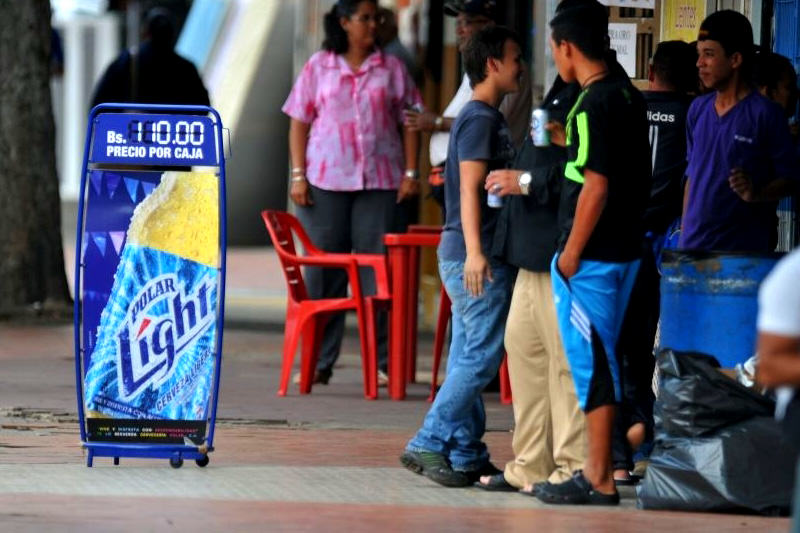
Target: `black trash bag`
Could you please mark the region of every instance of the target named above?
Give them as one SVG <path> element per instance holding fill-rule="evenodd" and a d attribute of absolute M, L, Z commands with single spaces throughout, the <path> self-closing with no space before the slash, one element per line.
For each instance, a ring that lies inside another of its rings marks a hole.
<path fill-rule="evenodd" d="M 644 479 L 637 488 L 638 506 L 644 509 L 663 509 L 697 511 L 753 512 L 770 515 L 787 513 L 791 502 L 796 455 L 773 417 L 774 402 L 745 387 L 717 370 L 718 364 L 714 358 L 703 354 L 664 350 L 657 356 L 660 373 L 659 392 L 654 408 L 656 441 Z"/>
<path fill-rule="evenodd" d="M 769 417 L 773 416 L 775 405 L 773 400 L 747 388 L 718 371 L 719 364 L 712 356 L 691 352 L 678 352 L 665 348 L 659 354 L 657 360 L 659 371 L 659 393 L 654 408 L 656 434 L 663 433 L 669 437 L 695 437 L 708 435 L 725 426 L 758 416 Z"/>
<path fill-rule="evenodd" d="M 789 514 L 793 488 L 795 455 L 777 423 L 770 417 L 755 417 L 719 430 L 713 436 L 657 439 L 644 479 L 637 486 L 638 508 L 646 509 L 677 510 L 711 512 L 753 512 L 772 516 Z"/>

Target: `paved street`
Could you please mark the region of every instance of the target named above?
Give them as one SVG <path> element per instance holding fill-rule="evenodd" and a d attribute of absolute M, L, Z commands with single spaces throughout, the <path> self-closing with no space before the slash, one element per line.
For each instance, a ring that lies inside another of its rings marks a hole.
<path fill-rule="evenodd" d="M 362 531 L 379 529 L 391 531 L 431 530 L 444 531 L 502 530 L 513 531 L 656 531 L 786 531 L 789 521 L 745 516 L 645 512 L 636 510 L 633 490 L 623 492 L 623 505 L 616 509 L 547 508 L 520 494 L 488 494 L 476 489 L 444 489 L 401 468 L 396 459 L 428 408 L 426 384 L 411 385 L 407 402 L 390 402 L 382 389 L 379 401 L 362 400 L 357 342 L 349 335 L 341 363 L 329 386 L 317 386 L 311 396 L 299 397 L 294 388 L 286 399 L 276 397 L 281 336 L 274 326 L 255 328 L 227 328 L 217 431 L 210 465 L 202 470 L 189 461 L 179 470 L 171 469 L 165 460 L 123 460 L 116 468 L 108 458 L 96 458 L 94 468 L 86 469 L 77 431 L 71 325 L 0 324 L 0 531 L 181 531 L 202 529 L 212 531 Z M 500 465 L 510 457 L 511 408 L 500 404 L 496 393 L 486 395 L 489 426 L 487 438 L 495 462 Z M 419 352 L 429 354 L 430 342 L 423 338 Z M 423 376 L 429 357 L 422 357 L 419 376 Z"/>

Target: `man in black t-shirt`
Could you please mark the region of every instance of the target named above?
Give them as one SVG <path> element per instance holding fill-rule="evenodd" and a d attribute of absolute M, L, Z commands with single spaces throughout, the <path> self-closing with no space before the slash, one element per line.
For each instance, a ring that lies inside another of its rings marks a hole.
<path fill-rule="evenodd" d="M 648 90 L 642 93 L 646 101 L 649 126 L 649 136 L 652 153 L 651 158 L 653 174 L 653 180 L 649 203 L 645 213 L 645 230 L 656 235 L 664 235 L 672 223 L 680 216 L 682 208 L 684 177 L 686 166 L 686 117 L 692 98 L 688 93 L 697 85 L 696 50 L 690 45 L 682 41 L 665 41 L 658 45 L 650 66 Z"/>
<path fill-rule="evenodd" d="M 614 477 L 617 484 L 631 484 L 636 481 L 629 472 L 634 468 L 632 453 L 645 442 L 653 438 L 653 402 L 652 382 L 655 360 L 652 354 L 659 316 L 660 293 L 659 288 L 660 281 L 656 261 L 669 229 L 679 219 L 682 207 L 683 184 L 686 165 L 686 116 L 692 99 L 688 94 L 697 84 L 697 54 L 694 47 L 682 41 L 666 41 L 659 44 L 651 61 L 648 90 L 643 93 L 647 106 L 653 177 L 650 197 L 644 217 L 646 239 L 639 271 L 630 298 L 617 348 L 617 353 L 623 376 L 623 399 L 618 410 L 613 442 Z"/>
<path fill-rule="evenodd" d="M 638 270 L 643 234 L 642 219 L 650 188 L 650 151 L 647 142 L 647 125 L 645 100 L 619 69 L 611 69 L 604 59 L 607 36 L 607 14 L 604 6 L 593 0 L 562 0 L 551 23 L 551 50 L 560 75 L 566 82 L 577 81 L 583 89 L 567 118 L 566 129 L 550 129 L 554 142 L 565 142 L 568 154 L 559 210 L 559 224 L 562 230 L 561 245 L 552 265 L 553 290 L 560 332 L 575 385 L 579 404 L 586 414 L 588 450 L 584 470 L 575 473 L 570 480 L 558 484 L 546 483 L 538 488 L 537 497 L 546 503 L 616 505 L 619 501 L 612 474 L 611 437 L 617 402 L 621 399 L 620 376 L 615 350 L 630 292 Z"/>

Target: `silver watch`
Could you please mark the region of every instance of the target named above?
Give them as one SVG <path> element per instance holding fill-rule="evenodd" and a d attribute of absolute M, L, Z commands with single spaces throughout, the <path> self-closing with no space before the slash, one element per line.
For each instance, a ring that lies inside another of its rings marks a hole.
<path fill-rule="evenodd" d="M 519 175 L 517 182 L 522 194 L 528 196 L 529 192 L 530 185 L 532 181 L 532 175 L 528 172 L 524 172 Z"/>

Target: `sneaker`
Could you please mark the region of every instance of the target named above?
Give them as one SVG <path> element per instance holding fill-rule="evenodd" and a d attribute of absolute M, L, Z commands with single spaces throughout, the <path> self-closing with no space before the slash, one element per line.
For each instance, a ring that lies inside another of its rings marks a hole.
<path fill-rule="evenodd" d="M 386 387 L 388 386 L 389 378 L 386 372 L 382 371 L 383 370 L 378 370 L 377 375 L 377 379 L 378 387 Z"/>
<path fill-rule="evenodd" d="M 312 384 L 318 384 L 327 385 L 329 381 L 332 374 L 331 370 L 315 370 L 314 375 L 312 380 Z M 292 382 L 295 384 L 299 384 L 301 380 L 301 373 L 297 372 L 293 377 Z"/>
<path fill-rule="evenodd" d="M 582 470 L 578 470 L 574 473 L 572 478 L 562 483 L 555 484 L 547 483 L 539 488 L 535 495 L 540 501 L 550 504 L 572 504 L 603 505 L 610 506 L 619 504 L 620 500 L 619 493 L 615 491 L 613 494 L 606 494 L 595 491 L 592 485 L 584 476 Z"/>
<path fill-rule="evenodd" d="M 465 473 L 453 470 L 448 463 L 446 458 L 441 454 L 433 452 L 422 451 L 418 452 L 406 450 L 400 457 L 400 461 L 404 467 L 413 472 L 424 476 L 441 485 L 448 487 L 463 487 L 471 485 L 469 478 Z"/>

